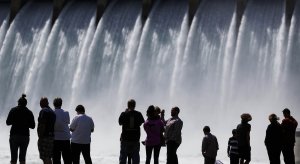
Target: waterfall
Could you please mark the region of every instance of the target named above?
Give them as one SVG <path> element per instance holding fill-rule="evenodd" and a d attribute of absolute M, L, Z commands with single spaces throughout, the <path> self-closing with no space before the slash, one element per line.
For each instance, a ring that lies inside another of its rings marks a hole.
<path fill-rule="evenodd" d="M 134 64 L 133 69 L 130 88 L 133 96 L 136 97 L 141 97 L 141 101 L 149 102 L 149 99 L 158 104 L 164 102 L 164 106 L 169 106 L 168 102 L 170 101 L 170 93 L 175 92 L 175 90 L 172 86 L 172 79 L 175 79 L 176 73 L 177 65 L 182 57 L 188 30 L 188 25 L 187 2 L 183 1 L 166 1 L 159 1 L 154 7 L 144 27 L 140 42 L 140 44 Z M 172 10 L 177 13 L 168 12 Z M 142 97 L 139 95 L 143 93 Z"/>
<path fill-rule="evenodd" d="M 9 9 L 9 5 L 7 4 L 1 4 L 0 9 L 0 51 L 3 43 L 3 42 L 6 32 L 8 24 Z"/>
<path fill-rule="evenodd" d="M 10 26 L 5 37 L 2 48 L 0 52 L 0 68 L 1 72 L 0 77 L 1 88 L 0 102 L 4 108 L 8 108 L 11 104 L 15 104 L 16 100 L 15 99 L 20 96 L 27 86 L 25 86 L 27 78 L 31 76 L 32 70 L 35 66 L 35 60 L 40 56 L 43 49 L 45 45 L 45 39 L 47 36 L 49 28 L 49 24 L 51 13 L 51 7 L 50 3 L 29 3 L 22 9 Z M 29 90 L 29 95 L 31 92 Z"/>
<path fill-rule="evenodd" d="M 198 149 L 201 145 L 202 127 L 208 124 L 219 139 L 220 151 L 218 158 L 227 160 L 226 152 L 227 140 L 231 135 L 231 131 L 240 121 L 240 114 L 247 111 L 253 115 L 251 137 L 254 164 L 266 160 L 267 156 L 263 143 L 268 115 L 274 113 L 280 115 L 283 108 L 288 107 L 299 120 L 300 74 L 300 58 L 299 54 L 300 40 L 300 4 L 298 0 L 289 28 L 285 24 L 284 4 L 283 0 L 254 0 L 248 1 L 239 29 L 237 29 L 235 0 L 202 0 L 190 27 L 188 20 L 188 2 L 184 0 L 156 0 L 147 21 L 142 25 L 142 1 L 128 0 L 115 0 L 110 2 L 98 24 L 96 26 L 96 3 L 92 1 L 75 1 L 67 3 L 57 20 L 51 26 L 52 3 L 31 1 L 25 5 L 10 25 L 8 23 L 9 5 L 0 5 L 0 104 L 1 108 L 0 113 L 4 120 L 10 107 L 16 105 L 16 101 L 23 92 L 28 95 L 29 107 L 37 116 L 40 96 L 47 96 L 51 103 L 54 97 L 61 97 L 63 101 L 63 108 L 69 111 L 72 119 L 75 114 L 74 108 L 79 104 L 86 106 L 86 113 L 93 117 L 96 126 L 91 149 L 98 163 L 116 163 L 119 146 L 120 127 L 117 123 L 118 116 L 126 107 L 127 100 L 132 98 L 137 100 L 137 109 L 145 115 L 147 106 L 154 104 L 166 110 L 166 118 L 170 118 L 170 108 L 177 105 L 181 109 L 180 116 L 184 121 L 183 136 L 183 143 L 178 152 L 183 157 L 201 158 Z M 143 131 L 141 141 L 145 138 Z M 144 154 L 143 148 L 140 154 Z M 165 160 L 163 154 L 161 160 Z"/>

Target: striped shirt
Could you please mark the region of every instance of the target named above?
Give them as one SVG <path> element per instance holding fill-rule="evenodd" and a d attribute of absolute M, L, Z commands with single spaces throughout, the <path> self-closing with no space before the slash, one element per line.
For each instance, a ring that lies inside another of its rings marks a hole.
<path fill-rule="evenodd" d="M 234 155 L 232 154 L 237 155 L 238 155 L 238 142 L 237 138 L 233 137 L 230 137 L 228 143 L 228 147 L 227 152 L 229 156 Z"/>

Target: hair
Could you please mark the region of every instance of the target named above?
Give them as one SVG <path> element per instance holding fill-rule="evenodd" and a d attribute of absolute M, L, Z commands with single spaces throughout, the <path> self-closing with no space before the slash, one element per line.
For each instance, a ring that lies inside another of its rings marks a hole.
<path fill-rule="evenodd" d="M 274 114 L 270 114 L 269 117 L 269 119 L 271 122 L 279 120 L 279 119 L 276 114 L 272 113 Z"/>
<path fill-rule="evenodd" d="M 18 103 L 19 106 L 26 106 L 27 104 L 26 94 L 21 94 L 23 95 L 19 98 Z"/>
<path fill-rule="evenodd" d="M 233 129 L 232 132 L 233 135 L 237 134 L 237 129 Z"/>
<path fill-rule="evenodd" d="M 58 108 L 62 106 L 62 99 L 58 97 L 54 99 L 53 102 L 54 107 Z"/>
<path fill-rule="evenodd" d="M 49 106 L 48 98 L 46 97 L 41 97 L 40 101 L 40 105 L 42 108 L 46 107 L 50 107 Z"/>
<path fill-rule="evenodd" d="M 127 104 L 128 108 L 133 109 L 135 108 L 136 104 L 135 100 L 134 99 L 130 99 Z"/>
<path fill-rule="evenodd" d="M 155 107 L 152 105 L 150 105 L 147 110 L 147 116 L 151 119 L 153 119 L 155 116 Z"/>
<path fill-rule="evenodd" d="M 155 107 L 155 112 L 159 114 L 160 112 L 161 114 L 161 110 L 160 107 L 156 106 Z"/>
<path fill-rule="evenodd" d="M 283 111 L 283 114 L 287 114 L 290 115 L 290 110 L 287 108 L 286 107 Z"/>
<path fill-rule="evenodd" d="M 78 105 L 75 110 L 76 112 L 81 113 L 85 113 L 85 109 L 83 105 Z"/>
<path fill-rule="evenodd" d="M 203 129 L 204 132 L 208 132 L 209 134 L 210 131 L 210 127 L 209 126 L 205 126 Z"/>
<path fill-rule="evenodd" d="M 180 111 L 179 107 L 176 106 L 171 109 L 173 109 L 179 113 L 180 113 Z"/>

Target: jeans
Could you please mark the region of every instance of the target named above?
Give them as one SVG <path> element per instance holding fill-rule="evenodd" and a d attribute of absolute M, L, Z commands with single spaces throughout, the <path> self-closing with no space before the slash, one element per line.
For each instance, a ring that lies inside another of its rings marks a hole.
<path fill-rule="evenodd" d="M 150 164 L 152 154 L 152 150 L 154 150 L 154 164 L 159 164 L 159 155 L 161 147 L 162 146 L 159 145 L 155 146 L 146 146 L 146 164 Z"/>
<path fill-rule="evenodd" d="M 18 148 L 19 150 L 19 161 L 21 162 L 25 162 L 26 160 L 26 155 L 27 149 L 29 142 L 29 136 L 19 136 L 15 135 L 17 136 L 10 136 L 9 143 L 10 143 L 11 157 L 11 162 L 16 163 L 18 158 Z"/>
<path fill-rule="evenodd" d="M 137 142 L 131 142 L 121 141 L 120 155 L 119 160 L 119 164 L 126 164 L 128 156 L 129 157 L 131 158 L 132 162 L 132 164 L 139 164 L 140 162 L 140 158 L 139 154 L 140 148 L 140 144 L 137 140 Z"/>
<path fill-rule="evenodd" d="M 239 156 L 236 154 L 231 154 L 230 157 L 230 164 L 239 164 Z"/>
<path fill-rule="evenodd" d="M 178 158 L 176 152 L 177 154 L 177 150 L 180 144 L 179 144 L 174 141 L 168 141 L 167 144 L 167 164 L 178 164 Z"/>
<path fill-rule="evenodd" d="M 85 163 L 86 164 L 92 164 L 92 162 L 90 154 L 90 144 L 83 144 L 71 143 L 71 151 L 73 159 L 73 164 L 79 164 L 80 162 L 80 153 L 82 153 Z"/>
<path fill-rule="evenodd" d="M 205 161 L 204 164 L 215 164 L 216 160 L 215 158 L 205 157 Z"/>
<path fill-rule="evenodd" d="M 70 141 L 68 140 L 54 140 L 53 157 L 53 163 L 56 164 L 61 164 L 61 155 L 63 158 L 64 164 L 72 164 L 71 154 Z"/>

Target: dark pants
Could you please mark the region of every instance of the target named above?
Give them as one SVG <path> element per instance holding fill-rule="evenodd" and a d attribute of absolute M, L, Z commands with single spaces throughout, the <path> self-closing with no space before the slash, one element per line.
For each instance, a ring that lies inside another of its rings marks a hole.
<path fill-rule="evenodd" d="M 267 146 L 267 151 L 269 158 L 270 164 L 280 164 L 280 158 L 281 150 L 280 148 L 268 147 Z"/>
<path fill-rule="evenodd" d="M 205 157 L 205 161 L 204 164 L 215 164 L 216 160 L 216 158 Z"/>
<path fill-rule="evenodd" d="M 119 164 L 126 164 L 128 158 L 128 163 L 137 164 L 141 163 L 140 162 L 140 158 L 139 154 L 140 148 L 140 144 L 137 140 L 137 142 L 129 142 L 121 141 L 120 155 L 119 160 Z"/>
<path fill-rule="evenodd" d="M 154 164 L 159 164 L 159 155 L 161 147 L 162 146 L 159 145 L 155 146 L 146 146 L 146 164 L 150 164 L 152 153 L 153 149 L 154 151 Z"/>
<path fill-rule="evenodd" d="M 92 164 L 92 162 L 90 154 L 90 144 L 83 144 L 71 143 L 71 150 L 73 162 L 73 164 L 79 164 L 80 158 L 80 153 L 82 153 L 85 163 L 86 164 Z"/>
<path fill-rule="evenodd" d="M 18 148 L 19 150 L 19 161 L 21 162 L 25 162 L 26 160 L 26 155 L 27 149 L 29 142 L 29 136 L 10 136 L 9 143 L 10 143 L 11 157 L 11 162 L 17 162 L 18 156 Z"/>
<path fill-rule="evenodd" d="M 179 144 L 174 141 L 168 141 L 167 144 L 167 164 L 178 164 L 178 158 L 176 152 L 177 154 L 177 150 L 180 144 Z"/>
<path fill-rule="evenodd" d="M 239 164 L 239 156 L 236 154 L 231 154 L 230 157 L 230 164 Z"/>
<path fill-rule="evenodd" d="M 284 146 L 283 147 L 282 151 L 283 155 L 285 164 L 295 164 L 295 158 L 294 149 L 294 145 L 286 145 Z"/>
<path fill-rule="evenodd" d="M 71 154 L 70 141 L 68 140 L 54 140 L 53 155 L 53 163 L 56 164 L 61 164 L 61 155 L 65 164 L 70 164 L 72 163 Z"/>

